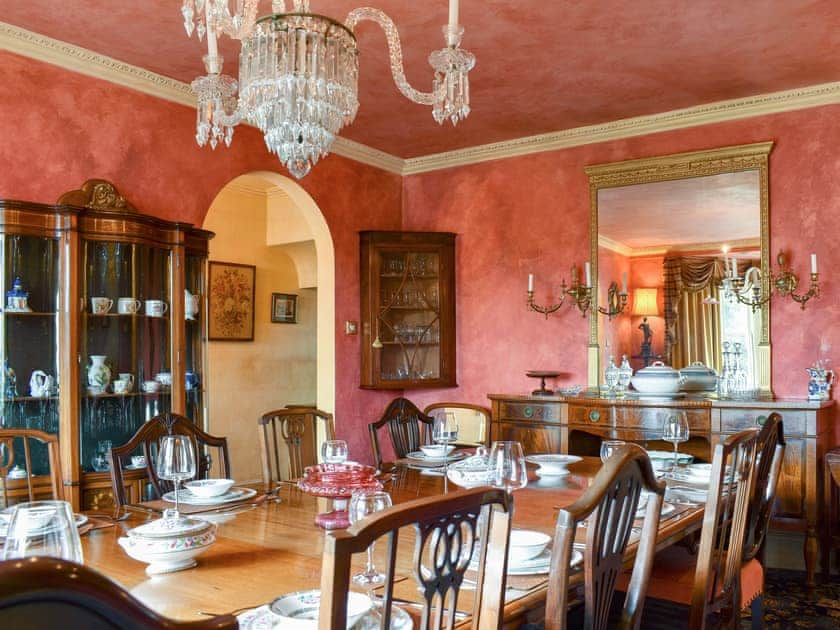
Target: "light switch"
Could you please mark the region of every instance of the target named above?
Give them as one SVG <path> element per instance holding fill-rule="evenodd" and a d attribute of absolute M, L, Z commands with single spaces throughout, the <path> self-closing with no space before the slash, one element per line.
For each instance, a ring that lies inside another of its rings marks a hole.
<path fill-rule="evenodd" d="M 345 335 L 354 335 L 358 334 L 358 321 L 345 321 Z"/>

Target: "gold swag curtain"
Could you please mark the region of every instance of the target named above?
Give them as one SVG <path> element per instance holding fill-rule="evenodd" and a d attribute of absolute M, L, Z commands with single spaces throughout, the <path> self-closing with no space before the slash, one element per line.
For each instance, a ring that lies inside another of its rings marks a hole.
<path fill-rule="evenodd" d="M 672 366 L 678 369 L 699 361 L 717 371 L 722 368 L 720 308 L 715 304 L 703 303 L 712 300 L 719 301 L 719 284 L 724 274 L 724 260 L 708 257 L 665 257 L 663 268 L 664 273 L 665 339 L 665 354 Z"/>

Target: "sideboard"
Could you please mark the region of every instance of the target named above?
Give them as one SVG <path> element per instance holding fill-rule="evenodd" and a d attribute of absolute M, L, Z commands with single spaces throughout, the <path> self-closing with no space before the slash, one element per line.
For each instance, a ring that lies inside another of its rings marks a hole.
<path fill-rule="evenodd" d="M 626 398 L 606 398 L 587 394 L 569 397 L 489 394 L 492 404 L 490 440 L 519 440 L 527 453 L 568 453 L 584 455 L 598 455 L 601 439 L 622 439 L 636 442 L 647 448 L 671 450 L 672 446 L 659 438 L 666 414 L 674 410 L 686 411 L 692 439 L 679 447 L 682 452 L 691 452 L 700 461 L 710 461 L 713 444 L 730 434 L 751 426 L 761 426 L 769 414 L 775 411 L 783 416 L 786 450 L 777 493 L 777 502 L 772 524 L 773 529 L 805 533 L 804 554 L 808 583 L 814 584 L 818 551 L 818 537 L 822 523 L 822 460 L 825 452 L 834 445 L 833 401 L 810 401 L 803 399 L 773 398 L 745 401 L 722 400 L 703 397 L 689 397 L 674 401 L 656 401 Z"/>

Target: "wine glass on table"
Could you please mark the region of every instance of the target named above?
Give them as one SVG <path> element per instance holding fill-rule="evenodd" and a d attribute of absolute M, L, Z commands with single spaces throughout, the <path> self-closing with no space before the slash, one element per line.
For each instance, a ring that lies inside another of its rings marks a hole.
<path fill-rule="evenodd" d="M 667 416 L 663 427 L 662 436 L 663 441 L 671 442 L 674 447 L 674 456 L 673 460 L 672 473 L 676 473 L 678 466 L 678 448 L 680 443 L 688 441 L 690 434 L 689 426 L 685 412 L 674 412 Z"/>
<path fill-rule="evenodd" d="M 83 564 L 83 554 L 78 531 L 70 503 L 63 501 L 37 501 L 17 504 L 11 513 L 2 555 L 3 560 L 17 559 L 38 556 L 47 556 L 71 561 Z"/>
<path fill-rule="evenodd" d="M 456 416 L 453 412 L 445 412 L 434 416 L 432 434 L 433 440 L 437 443 L 443 445 L 444 469 L 444 478 L 447 479 L 450 445 L 458 440 L 459 427 Z"/>
<path fill-rule="evenodd" d="M 173 482 L 174 488 L 175 508 L 164 510 L 163 517 L 167 519 L 180 519 L 179 504 L 179 486 L 182 481 L 193 478 L 196 474 L 196 462 L 194 449 L 190 437 L 185 435 L 165 435 L 160 438 L 156 464 L 158 478 Z"/>
<path fill-rule="evenodd" d="M 489 464 L 491 472 L 491 481 L 493 486 L 504 490 L 509 493 L 527 485 L 527 473 L 525 459 L 521 443 L 513 441 L 497 441 L 492 444 L 489 456 Z"/>
<path fill-rule="evenodd" d="M 627 443 L 621 440 L 605 440 L 601 442 L 600 451 L 600 459 L 605 462 L 619 449 Z"/>
<path fill-rule="evenodd" d="M 361 491 L 353 494 L 351 498 L 348 511 L 349 521 L 353 524 L 372 514 L 390 508 L 392 504 L 390 495 L 384 491 Z M 370 589 L 384 582 L 386 576 L 375 569 L 373 554 L 375 541 L 367 549 L 367 563 L 364 571 L 356 574 L 352 578 L 354 583 Z"/>

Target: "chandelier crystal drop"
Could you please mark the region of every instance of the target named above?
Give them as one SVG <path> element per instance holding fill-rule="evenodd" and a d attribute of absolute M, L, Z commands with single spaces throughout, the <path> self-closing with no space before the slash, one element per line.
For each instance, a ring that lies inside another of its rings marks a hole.
<path fill-rule="evenodd" d="M 192 82 L 197 99 L 197 119 L 196 140 L 201 147 L 208 143 L 215 148 L 220 140 L 230 145 L 234 126 L 244 120 L 260 129 L 268 147 L 295 177 L 302 178 L 329 150 L 340 130 L 354 120 L 359 106 L 358 97 L 359 54 L 355 33 L 356 26 L 363 21 L 372 21 L 383 29 L 388 44 L 391 73 L 397 87 L 404 96 L 415 103 L 431 106 L 433 118 L 440 124 L 449 119 L 454 126 L 469 115 L 469 73 L 475 64 L 475 56 L 460 48 L 463 30 L 458 23 L 458 0 L 449 0 L 449 23 L 443 27 L 445 47 L 431 53 L 429 62 L 434 71 L 431 92 L 422 92 L 413 88 L 406 79 L 398 30 L 392 20 L 380 10 L 368 7 L 351 10 L 344 23 L 310 12 L 309 0 L 292 0 L 289 13 L 286 0 L 272 0 L 272 14 L 256 19 L 258 0 L 183 0 L 181 11 L 187 35 L 196 33 L 201 40 L 207 34 L 208 55 L 204 58 L 208 73 Z M 216 49 L 216 37 L 222 34 L 241 40 L 237 99 L 237 81 L 221 73 L 221 59 Z"/>
<path fill-rule="evenodd" d="M 302 178 L 318 160 L 326 154 L 340 129 L 354 120 L 358 107 L 358 55 L 355 36 L 347 27 L 328 18 L 307 14 L 276 14 L 259 19 L 249 39 L 243 40 L 240 56 L 240 115 L 263 132 L 267 146 L 296 177 Z"/>

